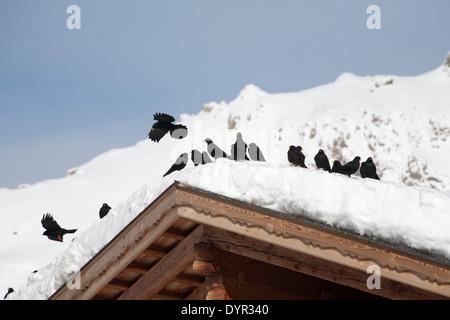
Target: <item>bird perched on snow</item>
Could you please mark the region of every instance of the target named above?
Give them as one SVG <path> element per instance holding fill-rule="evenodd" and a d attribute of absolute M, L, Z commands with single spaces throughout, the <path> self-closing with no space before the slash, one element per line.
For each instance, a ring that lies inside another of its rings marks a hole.
<path fill-rule="evenodd" d="M 171 116 L 164 113 L 154 113 L 154 118 L 157 122 L 153 125 L 151 130 L 148 135 L 150 140 L 158 142 L 169 132 L 172 138 L 177 139 L 181 139 L 187 136 L 188 130 L 186 126 L 180 124 L 178 125 L 172 124 L 176 120 Z"/>
<path fill-rule="evenodd" d="M 260 161 L 264 162 L 266 161 L 259 147 L 254 143 L 250 143 L 250 144 L 248 147 L 248 152 L 250 159 L 256 161 Z"/>
<path fill-rule="evenodd" d="M 207 163 L 212 163 L 212 161 L 207 152 L 203 151 L 201 155 L 202 157 L 202 165 L 209 164 Z"/>
<path fill-rule="evenodd" d="M 360 166 L 360 164 L 361 158 L 358 156 L 356 156 L 353 160 L 347 163 L 340 168 L 338 173 L 349 176 L 349 177 L 353 174 L 357 172 Z"/>
<path fill-rule="evenodd" d="M 184 153 L 180 155 L 175 162 L 171 167 L 163 176 L 164 177 L 170 174 L 175 171 L 179 171 L 181 170 L 187 165 L 188 161 L 188 154 L 186 153 Z"/>
<path fill-rule="evenodd" d="M 291 145 L 289 148 L 287 155 L 288 156 L 288 160 L 291 164 L 295 166 L 299 166 L 305 168 L 307 168 L 305 164 L 305 157 L 301 150 L 303 150 L 301 146 L 295 146 Z"/>
<path fill-rule="evenodd" d="M 203 141 L 207 143 L 207 150 L 210 155 L 215 159 L 222 158 L 226 158 L 228 159 L 229 157 L 224 151 L 213 142 L 210 138 L 207 138 Z"/>
<path fill-rule="evenodd" d="M 41 225 L 47 230 L 41 235 L 44 235 L 48 237 L 48 239 L 55 241 L 63 242 L 63 236 L 68 233 L 74 233 L 78 230 L 76 229 L 72 229 L 68 230 L 61 228 L 58 224 L 54 219 L 51 214 L 47 213 L 48 214 L 45 214 L 41 220 Z"/>
<path fill-rule="evenodd" d="M 10 287 L 9 289 L 8 287 L 8 290 L 4 297 L 4 299 L 6 299 L 8 295 L 12 293 L 13 291 L 14 293 L 14 289 Z"/>
<path fill-rule="evenodd" d="M 380 180 L 379 176 L 377 174 L 377 170 L 372 158 L 370 156 L 366 161 L 361 163 L 360 170 L 360 174 L 362 178 L 369 178 L 373 179 Z"/>
<path fill-rule="evenodd" d="M 111 208 L 107 203 L 103 203 L 102 207 L 100 208 L 99 213 L 100 219 L 104 218 L 103 217 L 107 215 Z"/>
<path fill-rule="evenodd" d="M 341 165 L 340 161 L 336 160 L 334 162 L 333 160 L 333 165 L 331 171 L 333 173 L 340 173 L 341 167 L 342 169 L 342 163 Z"/>
<path fill-rule="evenodd" d="M 198 165 L 202 164 L 202 153 L 199 151 L 195 149 L 193 149 L 190 154 L 191 154 L 191 159 L 194 165 L 194 166 L 198 166 Z"/>
<path fill-rule="evenodd" d="M 328 172 L 331 172 L 331 169 L 330 164 L 328 158 L 322 149 L 319 149 L 319 150 L 315 157 L 314 158 L 317 168 L 322 169 Z"/>
<path fill-rule="evenodd" d="M 231 147 L 231 159 L 235 160 L 236 161 L 240 161 L 249 160 L 249 159 L 246 153 L 247 151 L 247 145 L 243 140 L 242 135 L 239 131 L 236 136 L 236 141 Z"/>

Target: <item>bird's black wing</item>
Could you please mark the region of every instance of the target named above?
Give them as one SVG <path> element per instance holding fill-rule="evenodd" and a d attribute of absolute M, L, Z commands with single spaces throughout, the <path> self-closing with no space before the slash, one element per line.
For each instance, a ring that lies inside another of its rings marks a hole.
<path fill-rule="evenodd" d="M 154 114 L 154 120 L 161 122 L 173 122 L 175 121 L 174 117 L 171 116 L 167 114 L 163 113 L 158 113 Z"/>
<path fill-rule="evenodd" d="M 155 141 L 153 142 L 158 142 L 166 135 L 167 131 L 166 129 L 155 126 L 153 126 L 153 127 L 149 133 L 148 135 L 150 140 Z"/>
<path fill-rule="evenodd" d="M 47 213 L 48 214 L 45 214 L 41 220 L 41 223 L 43 227 L 47 230 L 52 231 L 50 230 L 55 230 L 62 229 L 54 219 L 51 214 Z"/>

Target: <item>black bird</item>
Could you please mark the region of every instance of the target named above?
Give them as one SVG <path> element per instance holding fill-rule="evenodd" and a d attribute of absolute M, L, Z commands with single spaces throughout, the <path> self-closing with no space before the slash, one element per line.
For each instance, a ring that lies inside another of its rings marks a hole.
<path fill-rule="evenodd" d="M 248 147 L 248 153 L 251 160 L 258 161 L 266 162 L 266 161 L 259 147 L 254 143 L 250 143 L 250 144 Z"/>
<path fill-rule="evenodd" d="M 341 167 L 342 169 L 342 163 L 341 165 L 340 161 L 336 160 L 334 162 L 333 160 L 333 165 L 331 171 L 333 173 L 340 173 Z"/>
<path fill-rule="evenodd" d="M 187 136 L 188 130 L 186 126 L 182 125 L 176 125 L 172 123 L 176 120 L 171 116 L 164 113 L 155 113 L 154 118 L 157 122 L 153 126 L 151 130 L 148 135 L 150 140 L 158 142 L 169 132 L 172 138 L 177 139 L 181 139 Z"/>
<path fill-rule="evenodd" d="M 246 153 L 247 151 L 247 145 L 243 140 L 242 135 L 239 131 L 236 136 L 236 141 L 231 147 L 231 159 L 235 160 L 236 161 L 240 161 L 249 160 L 249 159 Z"/>
<path fill-rule="evenodd" d="M 14 293 L 14 289 L 10 287 L 9 289 L 8 287 L 8 292 L 5 294 L 4 299 L 6 299 L 8 295 L 12 293 L 13 291 Z"/>
<path fill-rule="evenodd" d="M 171 167 L 163 176 L 164 177 L 170 174 L 175 171 L 179 171 L 181 170 L 187 165 L 188 161 L 188 154 L 186 153 L 184 153 L 180 155 L 175 162 Z"/>
<path fill-rule="evenodd" d="M 195 149 L 194 148 L 191 152 L 191 159 L 194 165 L 194 166 L 198 166 L 198 165 L 202 164 L 202 153 L 199 151 Z"/>
<path fill-rule="evenodd" d="M 212 161 L 207 152 L 203 151 L 201 155 L 202 155 L 202 165 L 209 164 L 207 163 L 212 163 Z"/>
<path fill-rule="evenodd" d="M 111 208 L 107 203 L 103 203 L 102 207 L 100 208 L 99 213 L 100 219 L 104 218 L 103 217 L 107 215 Z"/>
<path fill-rule="evenodd" d="M 360 172 L 361 177 L 364 178 L 369 178 L 373 179 L 380 180 L 379 176 L 377 174 L 377 170 L 372 158 L 370 156 L 366 161 L 361 163 Z"/>
<path fill-rule="evenodd" d="M 357 172 L 360 166 L 360 162 L 361 158 L 358 156 L 356 156 L 353 160 L 347 163 L 340 168 L 339 173 L 346 175 L 350 177 L 353 174 Z"/>
<path fill-rule="evenodd" d="M 331 169 L 330 164 L 328 158 L 322 149 L 319 149 L 319 150 L 315 157 L 314 158 L 317 168 L 322 169 L 328 172 L 331 172 Z"/>
<path fill-rule="evenodd" d="M 58 224 L 54 219 L 51 214 L 47 213 L 48 214 L 45 214 L 41 220 L 42 227 L 43 226 L 46 231 L 42 234 L 48 237 L 48 239 L 55 241 L 63 242 L 63 238 L 64 234 L 70 233 L 74 233 L 78 230 L 76 229 L 72 229 L 68 230 L 61 228 Z"/>
<path fill-rule="evenodd" d="M 294 145 L 290 146 L 287 154 L 288 156 L 288 160 L 291 164 L 295 166 L 299 166 L 305 168 L 307 168 L 305 164 L 305 157 L 301 150 L 303 150 L 301 146 L 292 146 Z"/>
<path fill-rule="evenodd" d="M 207 150 L 210 155 L 215 159 L 221 158 L 225 158 L 229 159 L 229 156 L 219 147 L 209 138 L 207 138 L 204 140 L 207 144 Z"/>

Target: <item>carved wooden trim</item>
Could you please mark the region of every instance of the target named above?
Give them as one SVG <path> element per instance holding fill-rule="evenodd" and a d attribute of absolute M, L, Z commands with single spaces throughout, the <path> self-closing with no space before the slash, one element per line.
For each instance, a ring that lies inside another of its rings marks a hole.
<path fill-rule="evenodd" d="M 211 194 L 205 195 L 187 188 L 178 187 L 176 191 L 176 207 L 180 217 L 209 225 L 271 243 L 326 260 L 337 262 L 348 267 L 364 271 L 371 265 L 376 265 L 381 268 L 383 277 L 420 288 L 450 298 L 450 272 L 449 267 L 395 250 L 391 248 L 358 239 L 336 232 L 301 222 L 279 217 L 253 208 L 247 208 L 241 204 L 237 204 L 227 200 L 222 197 L 216 198 Z"/>

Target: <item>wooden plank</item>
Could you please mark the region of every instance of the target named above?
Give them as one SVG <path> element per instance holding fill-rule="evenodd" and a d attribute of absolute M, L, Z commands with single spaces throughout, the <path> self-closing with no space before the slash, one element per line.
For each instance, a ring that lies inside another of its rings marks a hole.
<path fill-rule="evenodd" d="M 187 274 L 180 274 L 176 276 L 176 278 L 172 281 L 192 286 L 193 287 L 200 287 L 204 282 L 204 277 L 200 276 L 191 275 Z"/>
<path fill-rule="evenodd" d="M 376 265 L 382 270 L 382 277 L 428 291 L 444 297 L 450 298 L 450 270 L 447 266 L 419 257 L 408 254 L 341 233 L 317 226 L 268 213 L 264 210 L 259 211 L 253 207 L 235 203 L 223 198 L 179 187 L 176 191 L 176 198 L 178 213 L 180 217 L 243 235 L 318 258 L 337 263 L 343 266 L 366 272 L 369 266 Z"/>
<path fill-rule="evenodd" d="M 173 228 L 170 228 L 164 232 L 163 235 L 165 237 L 166 237 L 180 241 L 184 240 L 185 236 L 183 233 Z"/>
<path fill-rule="evenodd" d="M 143 275 L 147 272 L 149 268 L 146 266 L 137 262 L 133 261 L 122 270 L 124 270 L 128 272 L 130 272 Z"/>
<path fill-rule="evenodd" d="M 155 296 L 171 281 L 189 266 L 194 260 L 194 244 L 199 241 L 200 241 L 203 235 L 203 227 L 201 224 L 182 241 L 135 283 L 119 297 L 119 300 L 135 300 L 150 299 Z"/>
<path fill-rule="evenodd" d="M 163 290 L 158 293 L 158 294 L 154 296 L 154 299 L 169 300 L 183 300 L 185 297 L 185 295 L 181 293 L 165 290 Z"/>
<path fill-rule="evenodd" d="M 148 255 L 155 257 L 163 258 L 166 254 L 165 250 L 152 248 L 148 248 L 143 251 L 143 254 Z"/>
<path fill-rule="evenodd" d="M 175 209 L 172 207 L 175 199 L 174 190 L 176 186 L 172 186 L 159 197 L 132 221 L 81 269 L 81 289 L 69 289 L 64 285 L 50 297 L 50 300 L 77 300 L 75 299 L 87 300 L 91 299 L 137 256 L 174 223 L 179 218 Z"/>
<path fill-rule="evenodd" d="M 125 291 L 132 285 L 126 281 L 115 279 L 113 279 L 113 280 L 105 286 L 122 291 Z"/>

